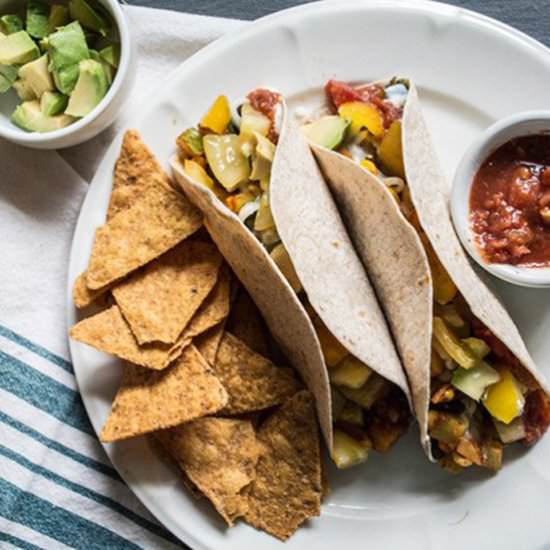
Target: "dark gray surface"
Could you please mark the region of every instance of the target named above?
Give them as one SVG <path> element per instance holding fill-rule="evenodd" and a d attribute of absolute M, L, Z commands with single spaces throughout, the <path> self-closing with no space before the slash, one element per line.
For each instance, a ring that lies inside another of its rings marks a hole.
<path fill-rule="evenodd" d="M 447 0 L 446 3 L 474 10 L 504 22 L 521 30 L 550 46 L 550 0 Z M 169 9 L 199 14 L 246 19 L 254 19 L 273 12 L 297 5 L 308 3 L 309 0 L 127 0 L 131 4 Z"/>

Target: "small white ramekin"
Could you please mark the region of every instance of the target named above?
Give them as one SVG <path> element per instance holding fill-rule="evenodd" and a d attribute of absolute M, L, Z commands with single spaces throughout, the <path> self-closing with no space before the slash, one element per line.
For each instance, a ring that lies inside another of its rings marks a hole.
<path fill-rule="evenodd" d="M 469 206 L 470 190 L 475 176 L 480 167 L 490 154 L 510 140 L 518 137 L 537 134 L 550 134 L 550 111 L 531 111 L 519 113 L 499 121 L 484 131 L 469 148 L 460 162 L 454 177 L 451 198 L 451 214 L 455 228 L 462 243 L 472 258 L 482 267 L 493 275 L 510 283 L 522 286 L 539 288 L 550 287 L 550 268 L 543 268 L 519 266 L 504 264 L 488 263 L 481 255 L 475 240 L 475 235 L 470 224 L 470 210 Z"/>
<path fill-rule="evenodd" d="M 136 59 L 135 50 L 126 16 L 117 0 L 97 0 L 110 14 L 119 32 L 121 48 L 121 55 L 120 62 L 113 81 L 106 95 L 90 114 L 62 129 L 46 133 L 28 132 L 15 126 L 10 119 L 11 114 L 16 105 L 12 97 L 13 93 L 0 95 L 0 137 L 23 146 L 39 149 L 55 149 L 64 148 L 79 144 L 94 137 L 113 122 L 124 103 L 128 98 L 134 80 Z M 0 2 L 0 10 L 3 4 L 13 4 L 13 2 Z"/>

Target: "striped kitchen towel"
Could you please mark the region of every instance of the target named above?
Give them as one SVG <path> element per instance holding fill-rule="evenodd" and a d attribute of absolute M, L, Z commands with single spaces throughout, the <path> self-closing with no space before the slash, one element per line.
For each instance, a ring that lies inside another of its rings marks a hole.
<path fill-rule="evenodd" d="M 14 548 L 51 550 L 72 548 L 110 550 L 187 548 L 156 521 L 138 501 L 113 468 L 98 441 L 84 409 L 68 351 L 66 319 L 67 271 L 72 235 L 82 201 L 87 189 L 86 178 L 91 175 L 105 147 L 110 143 L 115 127 L 88 143 L 62 153 L 33 151 L 0 141 L 0 373 L 0 548 Z M 225 30 L 236 28 L 237 22 L 131 7 L 128 11 L 139 48 L 139 67 L 134 104 L 179 62 Z M 117 127 L 129 125 L 132 116 L 127 112 Z"/>

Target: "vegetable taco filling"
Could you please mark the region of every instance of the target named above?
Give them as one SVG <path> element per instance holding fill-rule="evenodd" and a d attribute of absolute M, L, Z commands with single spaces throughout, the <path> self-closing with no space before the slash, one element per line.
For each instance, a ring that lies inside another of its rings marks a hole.
<path fill-rule="evenodd" d="M 402 118 L 410 87 L 406 79 L 394 79 L 385 83 L 376 83 L 355 87 L 348 84 L 331 80 L 324 87 L 331 112 L 305 125 L 303 129 L 310 142 L 335 151 L 351 159 L 376 176 L 386 185 L 406 218 L 418 233 L 426 252 L 432 274 L 434 305 L 430 395 L 428 427 L 433 457 L 447 470 L 457 472 L 475 464 L 496 471 L 502 464 L 503 446 L 518 441 L 528 446 L 537 442 L 550 425 L 550 399 L 533 376 L 510 350 L 475 316 L 437 256 L 419 222 L 406 180 L 402 143 Z"/>
<path fill-rule="evenodd" d="M 407 429 L 411 418 L 406 397 L 400 388 L 377 373 L 350 353 L 329 330 L 310 304 L 288 253 L 281 240 L 270 207 L 270 188 L 271 168 L 276 152 L 282 117 L 282 97 L 274 91 L 260 88 L 249 93 L 243 102 L 234 113 L 225 95 L 218 97 L 196 127 L 186 129 L 177 139 L 178 156 L 188 177 L 207 187 L 247 226 L 269 253 L 304 305 L 319 338 L 331 383 L 334 431 L 332 458 L 338 467 L 348 467 L 365 461 L 371 448 L 379 452 L 386 452 Z"/>

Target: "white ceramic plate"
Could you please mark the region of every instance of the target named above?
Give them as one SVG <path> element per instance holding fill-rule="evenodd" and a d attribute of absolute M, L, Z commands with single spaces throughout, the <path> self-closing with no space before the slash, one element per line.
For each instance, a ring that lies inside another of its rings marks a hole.
<path fill-rule="evenodd" d="M 336 2 L 306 5 L 261 20 L 241 32 L 222 39 L 185 62 L 159 90 L 132 123 L 160 159 L 167 163 L 176 136 L 181 129 L 194 124 L 216 95 L 223 93 L 234 99 L 260 85 L 269 85 L 290 96 L 321 85 L 331 76 L 344 80 L 373 80 L 394 75 L 408 75 L 416 80 L 439 154 L 450 179 L 463 152 L 479 131 L 497 119 L 520 110 L 548 108 L 550 101 L 550 51 L 518 31 L 468 11 L 430 2 L 376 0 L 368 2 Z M 549 548 L 550 536 L 548 513 L 550 506 L 550 435 L 529 452 L 511 451 L 504 469 L 495 477 L 478 471 L 459 477 L 449 476 L 424 460 L 414 429 L 386 457 L 373 456 L 365 466 L 342 472 L 331 471 L 332 493 L 324 503 L 321 517 L 307 523 L 286 544 L 286 548 L 351 549 L 463 550 L 467 548 L 508 550 Z M 280 542 L 243 524 L 227 531 L 207 504 L 197 502 L 183 489 L 176 470 L 157 459 L 142 439 L 105 447 L 109 456 L 131 488 L 156 517 L 194 549 L 221 549 L 230 550 L 283 548 Z M 71 342 L 72 358 L 83 399 L 95 429 L 99 430 L 108 413 L 119 375 L 116 361 L 88 347 Z M 548 292 L 498 285 L 539 366 L 550 375 L 550 305 Z M 112 170 L 121 139 L 112 145 L 99 168 L 81 212 L 73 244 L 68 286 L 87 264 L 95 227 L 103 223 L 111 185 Z M 78 317 L 71 304 L 69 287 L 69 326 Z"/>

